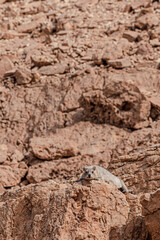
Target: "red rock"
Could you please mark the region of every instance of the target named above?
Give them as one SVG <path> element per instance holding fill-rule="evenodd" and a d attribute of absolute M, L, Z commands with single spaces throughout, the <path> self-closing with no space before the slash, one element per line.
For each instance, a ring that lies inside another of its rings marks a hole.
<path fill-rule="evenodd" d="M 108 27 L 106 31 L 106 33 L 109 37 L 112 33 L 119 31 L 119 26 L 117 25 L 112 25 Z"/>
<path fill-rule="evenodd" d="M 127 4 L 124 8 L 124 12 L 129 12 L 127 13 L 131 12 L 132 8 L 131 4 Z"/>
<path fill-rule="evenodd" d="M 4 33 L 3 32 L 2 38 L 5 39 L 10 40 L 8 39 L 13 39 L 18 37 L 19 38 L 23 38 L 27 36 L 27 34 L 23 33 L 17 33 L 16 31 L 10 30 L 8 31 Z"/>
<path fill-rule="evenodd" d="M 136 27 L 143 30 L 146 29 L 152 28 L 154 26 L 158 26 L 159 24 L 159 19 L 156 15 L 151 13 L 151 15 L 149 12 L 148 14 L 141 16 L 140 17 L 136 19 L 135 24 Z"/>
<path fill-rule="evenodd" d="M 159 42 L 160 38 L 159 19 L 159 6 L 158 1 L 136 1 L 132 0 L 124 1 L 105 1 L 91 0 L 73 1 L 69 0 L 61 1 L 26 1 L 5 2 L 0 5 L 0 48 L 1 56 L 6 56 L 13 62 L 15 67 L 2 75 L 0 83 L 0 125 L 1 167 L 8 167 L 2 170 L 2 179 L 6 184 L 6 189 L 0 184 L 1 195 L 0 200 L 0 239 L 18 240 L 27 239 L 44 240 L 55 239 L 112 239 L 116 240 L 133 239 L 139 239 L 143 240 L 156 238 L 156 232 L 159 237 L 157 214 L 158 201 L 153 200 L 154 205 L 152 212 L 151 201 L 154 196 L 144 200 L 148 202 L 143 215 L 142 208 L 137 195 L 123 195 L 104 183 L 95 181 L 90 188 L 73 183 L 79 176 L 83 166 L 95 164 L 107 168 L 114 174 L 123 179 L 127 186 L 138 194 L 149 193 L 160 186 L 159 173 L 159 163 L 160 147 L 159 143 L 160 129 L 160 110 L 159 97 L 160 93 L 159 64 Z M 116 69 L 108 66 L 108 60 L 121 61 L 128 58 L 132 67 Z M 37 137 L 42 140 L 35 140 L 34 150 L 35 156 L 29 142 Z M 140 29 L 136 30 L 136 24 L 140 24 Z M 56 182 L 47 180 L 54 178 Z M 124 14 L 124 8 L 127 3 L 126 11 Z M 19 70 L 18 77 L 14 74 Z M 79 101 L 82 96 L 84 101 Z M 36 154 L 42 159 L 37 159 Z M 20 174 L 25 170 L 25 175 Z M 19 78 L 19 84 L 15 81 Z M 139 34 L 138 39 L 135 33 Z"/>
<path fill-rule="evenodd" d="M 147 98 L 150 102 L 152 107 L 151 108 L 151 117 L 153 120 L 157 120 L 159 118 L 160 114 L 160 98 L 159 100 L 158 96 L 150 95 L 152 96 L 150 96 Z"/>
<path fill-rule="evenodd" d="M 123 38 L 125 38 L 130 42 L 134 42 L 138 40 L 139 33 L 134 31 L 125 31 L 123 34 Z"/>
<path fill-rule="evenodd" d="M 113 81 L 113 79 L 111 83 L 106 81 L 106 85 L 105 85 L 103 90 L 98 90 L 90 91 L 83 93 L 80 102 L 80 106 L 84 108 L 86 116 L 86 119 L 98 123 L 109 123 L 113 125 L 127 127 L 136 128 L 141 128 L 142 126 L 137 124 L 142 122 L 144 125 L 149 124 L 150 104 L 143 95 L 140 91 L 135 85 L 122 81 Z"/>
<path fill-rule="evenodd" d="M 18 0 L 16 0 L 5 0 L 5 2 L 14 2 Z"/>
<path fill-rule="evenodd" d="M 24 14 L 33 15 L 41 12 L 45 9 L 44 8 L 41 2 L 42 1 L 35 1 L 33 2 L 27 3 L 22 10 L 23 15 Z"/>
<path fill-rule="evenodd" d="M 51 181 L 50 182 L 27 186 L 22 188 L 13 190 L 0 197 L 0 213 L 1 211 L 0 219 L 3 231 L 1 231 L 1 239 L 3 240 L 7 237 L 12 236 L 12 239 L 16 239 L 18 240 L 23 238 L 36 239 L 57 239 L 61 240 L 63 239 L 67 240 L 76 239 L 87 239 L 91 238 L 104 240 L 109 239 L 111 229 L 123 228 L 127 222 L 130 209 L 127 201 L 125 195 L 107 183 L 98 183 L 92 184 L 91 188 L 77 184 L 72 185 L 68 184 L 61 184 Z M 20 227 L 13 228 L 9 223 L 6 230 L 6 224 L 12 220 L 12 225 Z M 134 232 L 133 226 L 130 232 Z"/>
<path fill-rule="evenodd" d="M 160 57 L 157 61 L 157 69 L 160 69 Z"/>
<path fill-rule="evenodd" d="M 7 145 L 3 144 L 1 145 L 0 146 L 0 163 L 4 163 L 7 159 L 8 148 Z"/>
<path fill-rule="evenodd" d="M 4 77 L 9 77 L 7 76 L 13 77 L 15 78 L 18 85 L 28 84 L 28 83 L 32 81 L 32 76 L 31 72 L 26 68 L 24 67 L 20 67 L 16 69 L 14 69 L 5 73 Z"/>
<path fill-rule="evenodd" d="M 110 45 L 110 43 L 108 47 L 105 47 L 103 54 L 101 58 L 101 60 L 106 61 L 107 64 L 109 60 L 121 59 L 123 57 L 122 46 L 120 45 L 121 46 L 117 45 L 118 46 Z"/>
<path fill-rule="evenodd" d="M 29 167 L 27 177 L 26 177 L 29 183 L 39 183 L 43 181 L 45 181 L 51 179 L 52 179 L 52 176 L 53 178 L 55 172 L 57 171 L 56 164 L 53 163 L 55 162 L 44 162 L 40 164 L 37 164 L 36 167 L 34 166 Z M 59 174 L 60 176 L 60 172 L 59 170 Z"/>
<path fill-rule="evenodd" d="M 16 69 L 16 72 L 15 70 L 14 76 L 16 79 L 17 84 L 21 85 L 22 84 L 26 84 L 30 82 L 31 82 L 32 78 L 31 73 L 27 68 L 19 67 L 21 68 Z"/>
<path fill-rule="evenodd" d="M 11 156 L 12 157 L 10 157 L 13 162 L 19 162 L 23 160 L 24 156 L 20 151 L 16 149 Z"/>
<path fill-rule="evenodd" d="M 148 231 L 154 240 L 159 240 L 160 232 L 160 228 L 159 224 L 160 218 L 160 189 L 156 189 L 158 190 L 150 194 L 146 194 L 141 197 L 141 203 L 143 207 L 142 210 L 142 214 L 144 217 L 146 225 L 148 229 Z"/>
<path fill-rule="evenodd" d="M 107 63 L 108 65 L 114 68 L 119 69 L 130 67 L 131 67 L 131 63 L 130 63 L 129 59 L 116 59 L 114 60 L 108 60 Z"/>
<path fill-rule="evenodd" d="M 16 185 L 20 183 L 22 177 L 24 177 L 27 171 L 27 169 L 13 168 L 9 166 L 2 166 L 1 164 L 0 169 L 0 184 L 2 184 L 4 188 L 5 187 L 11 187 Z"/>
<path fill-rule="evenodd" d="M 58 135 L 55 135 L 51 138 L 35 138 L 31 139 L 30 145 L 35 156 L 39 158 L 40 159 L 46 159 L 48 160 L 62 158 L 71 157 L 77 155 L 78 153 L 77 147 L 75 143 L 71 140 L 66 137 L 68 136 L 64 136 L 62 137 Z"/>
<path fill-rule="evenodd" d="M 0 182 L 0 194 L 4 193 L 6 191 L 2 184 Z"/>
<path fill-rule="evenodd" d="M 157 39 L 150 40 L 150 44 L 154 47 L 160 47 L 160 43 L 159 39 L 155 38 Z"/>
<path fill-rule="evenodd" d="M 152 49 L 150 45 L 151 44 L 149 44 L 142 42 L 138 47 L 137 52 L 136 50 L 136 54 L 144 55 L 148 55 L 152 53 Z"/>
<path fill-rule="evenodd" d="M 31 56 L 31 59 L 34 65 L 35 66 L 39 67 L 44 66 L 51 65 L 53 61 L 52 58 L 51 60 L 49 56 L 38 55 L 40 56 L 34 55 L 36 56 L 32 55 L 34 56 Z"/>
<path fill-rule="evenodd" d="M 43 75 L 51 76 L 57 74 L 61 74 L 65 73 L 68 69 L 68 68 L 67 64 L 62 64 L 58 63 L 56 64 L 52 66 L 53 65 L 48 66 L 44 66 L 39 69 L 39 73 Z"/>
<path fill-rule="evenodd" d="M 21 24 L 23 25 L 18 26 L 17 31 L 20 33 L 30 33 L 34 30 L 39 26 L 39 22 L 35 21 L 30 21 L 32 22 Z"/>
<path fill-rule="evenodd" d="M 136 10 L 137 9 L 141 7 L 149 7 L 150 6 L 150 2 L 152 1 L 149 0 L 136 0 L 132 1 L 131 5 L 132 9 Z"/>
<path fill-rule="evenodd" d="M 2 78 L 4 74 L 8 71 L 13 69 L 14 67 L 13 63 L 12 62 L 8 57 L 4 56 L 3 56 L 0 61 L 0 78 Z"/>

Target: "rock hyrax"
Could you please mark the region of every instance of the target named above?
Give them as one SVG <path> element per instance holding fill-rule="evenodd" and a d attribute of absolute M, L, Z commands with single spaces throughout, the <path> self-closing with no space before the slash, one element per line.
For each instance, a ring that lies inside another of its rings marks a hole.
<path fill-rule="evenodd" d="M 99 166 L 93 165 L 92 166 L 88 166 L 83 168 L 83 172 L 84 171 L 80 178 L 77 180 L 75 181 L 77 182 L 85 180 L 85 181 L 98 180 L 103 180 L 109 183 L 112 183 L 117 186 L 117 188 L 123 192 L 123 193 L 128 192 L 133 193 L 132 191 L 128 190 L 128 189 L 123 181 L 124 180 L 122 180 L 115 176 L 107 170 Z"/>

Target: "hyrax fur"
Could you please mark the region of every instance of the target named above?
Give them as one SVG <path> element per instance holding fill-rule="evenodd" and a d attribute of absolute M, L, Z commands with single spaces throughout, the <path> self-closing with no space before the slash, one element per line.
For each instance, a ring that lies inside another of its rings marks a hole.
<path fill-rule="evenodd" d="M 123 181 L 124 180 L 122 180 L 115 176 L 107 170 L 99 166 L 93 165 L 92 166 L 84 167 L 83 170 L 84 171 L 80 178 L 75 182 L 77 182 L 85 180 L 85 181 L 98 180 L 103 180 L 107 182 L 112 183 L 117 186 L 117 188 L 123 192 L 123 193 L 128 192 L 133 193 L 132 191 L 128 190 L 128 189 Z"/>

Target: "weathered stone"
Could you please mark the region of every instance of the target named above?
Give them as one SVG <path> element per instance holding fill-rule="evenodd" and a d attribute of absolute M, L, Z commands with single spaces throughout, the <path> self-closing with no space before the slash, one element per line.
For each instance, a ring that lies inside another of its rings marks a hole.
<path fill-rule="evenodd" d="M 51 64 L 53 60 L 49 58 L 49 55 L 48 57 L 41 55 L 43 56 L 39 56 L 35 55 L 37 56 L 31 56 L 31 59 L 34 65 L 35 66 L 39 67 L 44 66 L 51 65 Z"/>
<path fill-rule="evenodd" d="M 16 149 L 13 153 L 10 158 L 13 162 L 19 162 L 23 160 L 24 156 L 20 151 Z"/>
<path fill-rule="evenodd" d="M 21 24 L 23 25 L 18 26 L 17 31 L 20 33 L 32 33 L 32 31 L 36 29 L 39 25 L 39 22 L 34 21 L 30 21 L 32 22 Z"/>
<path fill-rule="evenodd" d="M 148 14 L 140 16 L 140 17 L 136 19 L 135 24 L 136 27 L 143 30 L 148 29 L 154 26 L 158 26 L 159 24 L 159 19 L 156 15 L 155 17 L 155 14 L 149 14 L 148 12 Z"/>
<path fill-rule="evenodd" d="M 3 144 L 1 145 L 0 146 L 0 163 L 4 163 L 7 159 L 8 148 L 7 145 Z"/>
<path fill-rule="evenodd" d="M 0 61 L 0 156 L 1 177 L 0 190 L 1 194 L 0 203 L 0 239 L 14 240 L 25 239 L 43 240 L 82 239 L 146 240 L 159 238 L 157 208 L 159 203 L 151 192 L 156 190 L 160 185 L 159 168 L 160 146 L 159 142 L 160 130 L 160 81 L 159 47 L 160 33 L 159 20 L 160 8 L 158 0 L 101 1 L 97 0 L 33 1 L 10 1 L 0 0 L 0 60 L 7 56 L 7 60 Z M 107 184 L 97 181 L 92 183 L 90 187 L 81 186 L 73 182 L 81 175 L 83 166 L 95 164 L 104 167 L 123 180 L 128 188 L 134 191 L 135 195 L 128 194 L 124 195 Z M 149 197 L 141 205 L 139 199 L 145 193 L 149 193 Z M 123 59 L 130 61 L 130 67 L 122 68 Z M 107 62 L 112 60 L 116 64 L 111 67 Z M 29 145 L 34 140 L 35 145 Z M 14 75 L 18 69 L 18 76 Z M 154 206 L 152 212 L 151 202 Z"/>
<path fill-rule="evenodd" d="M 160 228 L 159 224 L 160 220 L 160 189 L 156 189 L 158 190 L 150 194 L 146 194 L 141 197 L 141 203 L 143 207 L 142 210 L 142 214 L 144 217 L 148 230 L 149 233 L 153 240 L 159 240 L 160 232 Z"/>
<path fill-rule="evenodd" d="M 14 69 L 5 73 L 4 77 L 6 77 L 10 76 L 15 78 L 18 85 L 28 84 L 28 83 L 32 81 L 32 76 L 31 72 L 26 68 L 24 67 L 20 67 L 16 69 Z"/>
<path fill-rule="evenodd" d="M 150 2 L 152 1 L 149 0 L 134 0 L 136 1 L 132 1 L 131 5 L 132 9 L 136 10 L 137 9 L 141 7 L 149 7 L 150 6 Z"/>
<path fill-rule="evenodd" d="M 138 40 L 139 33 L 134 31 L 125 31 L 123 34 L 123 38 L 126 38 L 129 42 L 133 42 Z"/>
<path fill-rule="evenodd" d="M 136 54 L 143 55 L 148 55 L 152 53 L 152 49 L 150 45 L 151 44 L 149 44 L 142 42 L 138 47 L 136 53 Z"/>
<path fill-rule="evenodd" d="M 101 58 L 102 58 L 102 61 L 106 61 L 107 64 L 109 60 L 121 59 L 123 57 L 122 48 L 121 46 L 117 45 L 118 46 L 110 45 L 112 46 L 105 47 L 104 52 Z"/>
<path fill-rule="evenodd" d="M 158 59 L 157 60 L 157 69 L 160 69 L 160 58 Z"/>
<path fill-rule="evenodd" d="M 22 178 L 24 177 L 27 171 L 27 169 L 17 168 L 13 168 L 9 166 L 0 166 L 0 184 L 2 184 L 4 188 L 5 187 L 10 187 L 15 186 L 20 183 L 21 179 Z"/>
<path fill-rule="evenodd" d="M 129 207 L 124 194 L 117 190 L 116 191 L 114 186 L 104 183 L 93 183 L 91 188 L 74 184 L 73 186 L 69 184 L 61 184 L 51 181 L 46 183 L 42 183 L 39 185 L 31 185 L 17 190 L 13 190 L 0 197 L 0 207 L 1 214 L 0 218 L 2 229 L 0 229 L 0 235 L 2 240 L 7 238 L 20 240 L 24 238 L 35 239 L 57 239 L 61 240 L 64 239 L 68 240 L 77 238 L 84 239 L 92 238 L 104 240 L 109 238 L 110 230 L 113 228 L 119 228 L 127 223 L 129 211 Z M 85 220 L 85 224 L 80 222 Z"/>
<path fill-rule="evenodd" d="M 6 191 L 2 184 L 0 182 L 0 194 L 4 193 Z"/>
<path fill-rule="evenodd" d="M 131 4 L 126 4 L 124 8 L 124 12 L 129 12 L 127 13 L 131 12 L 132 8 Z"/>
<path fill-rule="evenodd" d="M 80 104 L 85 110 L 86 118 L 98 123 L 109 123 L 120 127 L 139 128 L 138 125 L 141 121 L 148 125 L 149 124 L 148 119 L 149 121 L 150 109 L 150 104 L 144 96 L 136 86 L 132 84 L 126 82 L 120 81 L 113 81 L 111 82 L 107 82 L 102 91 L 101 90 L 89 91 L 83 94 L 80 100 Z"/>
<path fill-rule="evenodd" d="M 27 34 L 23 33 L 17 33 L 16 31 L 10 30 L 5 33 L 3 33 L 2 37 L 3 39 L 7 39 L 8 40 L 13 39 L 18 37 L 19 38 L 23 38 L 27 36 Z"/>
<path fill-rule="evenodd" d="M 119 26 L 117 25 L 113 26 L 115 25 L 112 25 L 108 27 L 106 31 L 106 33 L 109 37 L 112 33 L 117 32 L 118 32 L 119 28 Z"/>
<path fill-rule="evenodd" d="M 160 41 L 157 39 L 152 39 L 154 40 L 150 40 L 150 44 L 154 47 L 160 47 Z"/>
<path fill-rule="evenodd" d="M 108 60 L 107 63 L 108 65 L 114 68 L 119 69 L 130 67 L 131 67 L 131 61 L 130 63 L 129 59 L 116 59 L 114 60 Z"/>
<path fill-rule="evenodd" d="M 62 64 L 58 63 L 59 64 L 56 64 L 52 66 L 53 65 L 45 66 L 41 67 L 39 70 L 39 72 L 40 74 L 49 76 L 57 74 L 63 74 L 68 70 L 68 66 L 67 64 L 63 64 L 62 62 Z"/>
<path fill-rule="evenodd" d="M 36 15 L 41 14 L 42 11 L 44 11 L 44 8 L 41 2 L 42 1 L 33 1 L 35 2 L 30 2 L 23 6 L 22 11 L 22 13 L 28 15 L 26 14 L 30 15 L 34 15 L 34 14 Z"/>
<path fill-rule="evenodd" d="M 3 56 L 0 61 L 0 78 L 2 78 L 4 74 L 8 71 L 13 69 L 14 67 L 13 63 L 12 62 L 8 57 L 4 56 Z"/>
<path fill-rule="evenodd" d="M 77 147 L 74 141 L 71 140 L 66 137 L 68 136 L 59 136 L 58 134 L 50 138 L 41 138 L 39 137 L 31 139 L 30 145 L 35 156 L 41 159 L 45 159 L 49 160 L 54 159 L 71 157 L 77 155 L 78 153 Z"/>

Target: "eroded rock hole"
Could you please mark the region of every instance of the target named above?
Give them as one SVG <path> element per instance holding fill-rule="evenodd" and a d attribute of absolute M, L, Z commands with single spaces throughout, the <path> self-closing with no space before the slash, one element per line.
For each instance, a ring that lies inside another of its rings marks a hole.
<path fill-rule="evenodd" d="M 131 102 L 125 101 L 122 103 L 121 110 L 124 111 L 129 111 L 133 108 L 133 104 Z"/>

